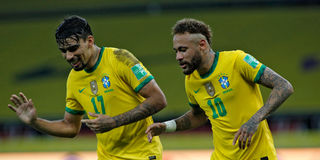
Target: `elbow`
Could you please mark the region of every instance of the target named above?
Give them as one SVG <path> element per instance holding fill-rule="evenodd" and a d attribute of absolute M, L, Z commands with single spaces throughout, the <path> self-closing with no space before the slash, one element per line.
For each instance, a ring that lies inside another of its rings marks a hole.
<path fill-rule="evenodd" d="M 291 83 L 287 81 L 287 92 L 289 96 L 294 93 L 294 89 Z"/>
<path fill-rule="evenodd" d="M 158 112 L 163 109 L 167 106 L 167 102 L 165 96 L 163 95 L 158 97 L 160 98 L 157 100 L 157 106 L 156 104 L 157 108 L 157 112 Z"/>
<path fill-rule="evenodd" d="M 160 110 L 164 109 L 167 105 L 167 102 L 165 97 L 163 95 L 163 98 L 159 101 L 159 105 L 157 106 L 159 106 L 159 110 Z"/>
<path fill-rule="evenodd" d="M 77 136 L 77 133 L 73 133 L 66 135 L 66 138 L 73 138 Z"/>

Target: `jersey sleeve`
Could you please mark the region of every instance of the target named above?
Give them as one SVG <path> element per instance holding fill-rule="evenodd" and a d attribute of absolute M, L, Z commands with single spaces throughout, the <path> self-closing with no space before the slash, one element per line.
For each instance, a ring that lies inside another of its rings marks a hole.
<path fill-rule="evenodd" d="M 235 64 L 236 68 L 244 78 L 252 82 L 257 83 L 260 79 L 260 78 L 264 71 L 266 67 L 265 65 L 261 63 L 252 56 L 242 51 L 239 51 L 239 55 L 237 56 Z"/>
<path fill-rule="evenodd" d="M 76 115 L 81 115 L 85 114 L 85 112 L 83 108 L 78 102 L 75 98 L 72 91 L 73 90 L 70 80 L 71 82 L 70 77 L 69 77 L 67 81 L 67 87 L 66 104 L 65 111 L 71 114 Z"/>
<path fill-rule="evenodd" d="M 116 63 L 114 64 L 117 68 L 118 72 L 118 74 L 124 81 L 130 85 L 133 90 L 137 93 L 147 84 L 154 78 L 151 74 L 146 68 L 133 54 L 126 50 L 122 49 L 117 49 L 114 51 L 115 59 Z"/>
<path fill-rule="evenodd" d="M 188 76 L 186 76 L 185 81 L 185 89 L 188 100 L 188 103 L 192 108 L 196 108 L 200 107 L 193 95 L 191 91 L 190 93 L 190 88 L 188 82 Z"/>

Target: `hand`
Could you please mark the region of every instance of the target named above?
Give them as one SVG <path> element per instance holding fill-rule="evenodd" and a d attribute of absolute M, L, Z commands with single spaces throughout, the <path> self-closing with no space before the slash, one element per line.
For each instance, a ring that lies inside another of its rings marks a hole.
<path fill-rule="evenodd" d="M 26 96 L 21 92 L 19 93 L 20 97 L 14 94 L 10 97 L 10 101 L 15 105 L 8 104 L 8 107 L 15 112 L 22 122 L 26 123 L 27 124 L 32 124 L 37 118 L 36 110 L 33 103 L 31 99 L 28 100 Z"/>
<path fill-rule="evenodd" d="M 251 143 L 252 137 L 257 130 L 258 126 L 259 126 L 259 122 L 255 121 L 251 119 L 249 121 L 242 125 L 238 131 L 235 135 L 235 137 L 233 141 L 233 145 L 235 145 L 238 138 L 239 138 L 239 148 L 241 149 L 245 149 L 246 143 L 247 141 L 247 147 L 249 147 Z"/>
<path fill-rule="evenodd" d="M 165 133 L 166 125 L 163 123 L 155 123 L 149 126 L 148 127 L 145 133 L 147 134 L 148 140 L 151 144 L 153 136 L 156 136 L 162 134 L 164 131 Z"/>
<path fill-rule="evenodd" d="M 97 133 L 101 133 L 109 131 L 115 128 L 116 126 L 116 121 L 111 117 L 106 115 L 93 113 L 89 112 L 89 115 L 93 117 L 97 117 L 94 119 L 84 119 L 80 121 L 87 124 L 86 125 L 94 132 Z"/>

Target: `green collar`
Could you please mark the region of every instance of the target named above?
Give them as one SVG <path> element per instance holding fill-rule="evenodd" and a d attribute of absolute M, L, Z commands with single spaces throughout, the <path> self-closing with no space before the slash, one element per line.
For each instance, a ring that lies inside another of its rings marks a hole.
<path fill-rule="evenodd" d="M 218 61 L 219 53 L 220 52 L 216 52 L 213 63 L 211 67 L 208 72 L 202 75 L 199 76 L 203 79 L 209 77 L 214 71 L 216 67 Z"/>
<path fill-rule="evenodd" d="M 100 63 L 100 62 L 102 58 L 103 53 L 105 48 L 103 47 L 101 47 L 101 48 L 98 59 L 96 63 L 93 67 L 89 69 L 85 69 L 85 70 L 87 73 L 91 73 L 96 70 L 96 69 Z"/>

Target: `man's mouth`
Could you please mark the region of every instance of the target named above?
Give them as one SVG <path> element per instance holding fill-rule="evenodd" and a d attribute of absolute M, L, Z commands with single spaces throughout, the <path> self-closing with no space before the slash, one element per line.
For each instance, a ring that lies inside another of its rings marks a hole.
<path fill-rule="evenodd" d="M 70 64 L 74 67 L 79 67 L 79 66 L 81 63 L 81 61 L 78 61 L 74 63 L 72 63 Z"/>
<path fill-rule="evenodd" d="M 179 64 L 182 69 L 185 69 L 187 67 L 187 63 L 180 62 Z"/>

